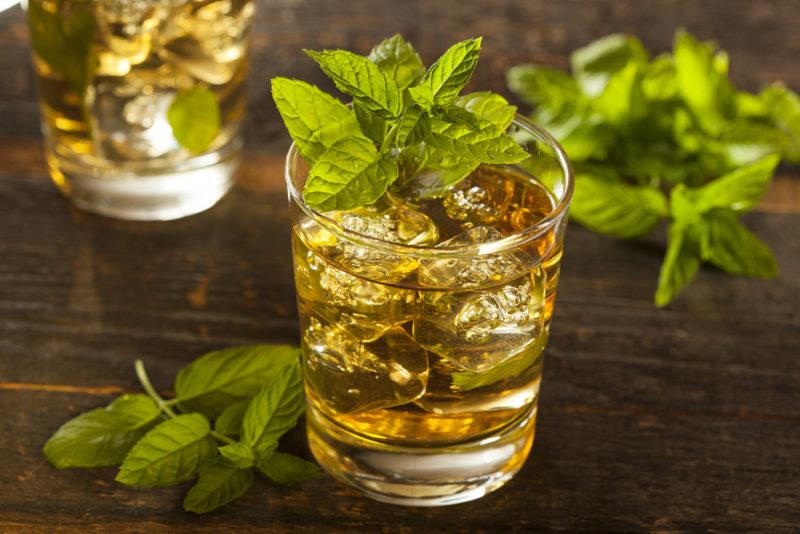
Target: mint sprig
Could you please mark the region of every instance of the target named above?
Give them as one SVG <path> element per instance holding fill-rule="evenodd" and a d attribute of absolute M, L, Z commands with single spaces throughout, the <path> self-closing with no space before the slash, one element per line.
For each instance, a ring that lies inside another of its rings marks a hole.
<path fill-rule="evenodd" d="M 427 71 L 413 46 L 397 34 L 376 45 L 367 57 L 343 50 L 305 51 L 332 80 L 338 89 L 354 99 L 350 108 L 311 85 L 284 78 L 272 79 L 272 93 L 278 109 L 301 154 L 312 165 L 302 194 L 307 204 L 320 211 L 351 209 L 376 202 L 387 190 L 410 192 L 419 196 L 437 196 L 464 178 L 481 163 L 518 163 L 529 156 L 505 131 L 517 110 L 500 96 L 485 92 L 458 97 L 476 68 L 482 38 L 469 39 L 451 46 Z"/>
<path fill-rule="evenodd" d="M 152 487 L 174 485 L 199 477 L 184 499 L 184 509 L 196 513 L 209 512 L 243 495 L 254 482 L 254 469 L 280 485 L 299 483 L 321 473 L 317 465 L 289 454 L 276 451 L 279 439 L 295 426 L 304 409 L 304 400 L 298 348 L 280 345 L 261 345 L 216 351 L 199 358 L 179 372 L 175 384 L 176 398 L 164 400 L 152 386 L 141 361 L 136 362 L 136 373 L 146 394 L 129 394 L 118 397 L 106 407 L 87 412 L 62 425 L 44 446 L 43 453 L 55 467 L 94 467 L 121 465 L 115 480 L 126 485 L 137 487 Z"/>
<path fill-rule="evenodd" d="M 651 58 L 637 38 L 619 34 L 610 35 L 574 52 L 571 57 L 572 75 L 540 65 L 520 65 L 508 70 L 507 81 L 512 91 L 534 108 L 532 118 L 557 137 L 573 162 L 576 173 L 576 187 L 570 211 L 571 217 L 590 229 L 614 237 L 628 239 L 647 235 L 663 220 L 669 222 L 668 245 L 655 296 L 656 305 L 666 305 L 691 282 L 703 262 L 712 263 L 729 274 L 769 278 L 778 274 L 775 260 L 767 246 L 738 222 L 738 216 L 754 208 L 769 184 L 779 159 L 800 163 L 800 97 L 781 84 L 773 84 L 757 95 L 735 89 L 728 77 L 728 56 L 711 45 L 700 42 L 682 30 L 676 33 L 673 52 Z"/>

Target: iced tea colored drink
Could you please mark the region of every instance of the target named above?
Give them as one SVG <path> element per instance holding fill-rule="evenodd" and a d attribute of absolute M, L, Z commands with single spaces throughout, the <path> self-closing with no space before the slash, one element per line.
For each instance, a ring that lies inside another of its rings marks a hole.
<path fill-rule="evenodd" d="M 57 187 L 82 208 L 110 216 L 129 219 L 173 219 L 209 208 L 229 189 L 240 146 L 239 127 L 245 108 L 244 86 L 254 5 L 251 0 L 29 0 L 28 5 L 34 68 L 37 75 L 48 169 Z"/>
<path fill-rule="evenodd" d="M 319 189 L 341 183 L 342 172 L 328 173 L 328 159 L 341 143 L 311 163 L 299 149 L 305 141 L 298 134 L 287 158 L 286 176 L 291 202 L 294 268 L 298 299 L 310 447 L 320 464 L 330 473 L 378 500 L 409 505 L 445 505 L 475 499 L 502 485 L 520 469 L 532 446 L 542 374 L 543 353 L 549 334 L 564 239 L 565 216 L 572 188 L 571 170 L 562 151 L 550 136 L 513 112 L 490 128 L 486 110 L 508 105 L 501 97 L 481 95 L 457 102 L 470 116 L 449 109 L 448 118 L 476 122 L 464 125 L 462 138 L 472 139 L 484 128 L 497 138 L 514 140 L 514 156 L 485 152 L 493 160 L 514 159 L 511 163 L 479 161 L 462 145 L 468 156 L 458 160 L 457 180 L 447 174 L 454 164 L 438 147 L 449 146 L 433 135 L 444 130 L 433 108 L 419 142 L 390 152 L 365 165 L 357 142 L 339 167 L 347 174 L 373 175 L 385 164 L 394 182 L 374 201 L 350 208 L 349 197 L 334 200 L 345 208 L 314 209 Z M 428 152 L 423 158 L 402 160 L 405 151 Z M 397 178 L 391 168 L 391 157 L 401 158 Z M 482 99 L 483 104 L 470 107 L 470 99 Z M 353 153 L 352 168 L 344 162 Z M 366 143 L 363 157 L 373 149 Z M 313 184 L 322 175 L 326 183 Z"/>

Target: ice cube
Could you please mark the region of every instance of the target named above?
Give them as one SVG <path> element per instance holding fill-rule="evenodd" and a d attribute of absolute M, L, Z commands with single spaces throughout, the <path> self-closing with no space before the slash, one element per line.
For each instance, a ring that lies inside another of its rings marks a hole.
<path fill-rule="evenodd" d="M 336 413 L 348 413 L 392 407 L 412 402 L 424 394 L 428 377 L 428 354 L 402 328 L 394 327 L 373 343 L 362 343 L 340 329 L 312 316 L 304 330 L 303 340 L 306 368 L 305 376 L 317 398 Z"/>
<path fill-rule="evenodd" d="M 481 372 L 518 354 L 531 344 L 543 329 L 545 274 L 540 267 L 533 268 L 533 260 L 521 251 L 507 251 L 485 256 L 439 260 L 422 260 L 419 271 L 420 284 L 435 288 L 452 288 L 445 291 L 420 291 L 415 312 L 413 330 L 415 339 L 426 348 L 463 369 Z M 488 227 L 475 227 L 441 244 L 476 243 L 496 239 L 500 233 Z"/>
<path fill-rule="evenodd" d="M 412 257 L 357 244 L 335 236 L 312 222 L 300 226 L 300 231 L 309 245 L 326 257 L 349 272 L 372 280 L 394 283 L 401 281 L 417 269 L 418 262 Z M 427 215 L 403 205 L 391 205 L 387 207 L 365 207 L 347 211 L 336 211 L 325 213 L 328 217 L 336 221 L 348 230 L 371 237 L 406 245 L 434 245 L 438 240 L 439 235 L 436 225 Z"/>
<path fill-rule="evenodd" d="M 166 113 L 177 92 L 174 78 L 165 86 L 159 82 L 158 72 L 141 73 L 137 71 L 123 78 L 101 77 L 94 80 L 87 92 L 86 100 L 91 112 L 92 136 L 96 151 L 107 159 L 116 160 L 143 160 L 162 157 L 179 152 L 181 148 L 174 136 L 167 120 Z"/>
<path fill-rule="evenodd" d="M 230 82 L 241 69 L 247 52 L 247 42 L 246 35 L 252 23 L 254 11 L 253 1 L 245 0 L 219 0 L 203 4 L 199 8 L 193 3 L 190 9 L 184 10 L 170 22 L 169 28 L 164 31 L 158 53 L 163 60 L 177 65 L 198 79 L 213 85 L 220 85 Z"/>
<path fill-rule="evenodd" d="M 295 236 L 295 269 L 297 290 L 302 302 L 316 313 L 356 338 L 363 341 L 372 341 L 394 326 L 410 321 L 413 315 L 414 291 L 390 286 L 370 281 L 350 274 L 328 263 L 306 245 L 301 238 Z M 319 242 L 320 234 L 314 234 Z"/>
<path fill-rule="evenodd" d="M 176 0 L 155 2 L 151 0 L 106 0 L 91 3 L 95 10 L 95 18 L 97 23 L 98 35 L 101 45 L 115 55 L 135 65 L 144 62 L 150 53 L 157 34 L 163 26 L 164 21 L 169 18 L 173 4 L 183 4 L 189 0 Z"/>
<path fill-rule="evenodd" d="M 480 167 L 452 188 L 442 199 L 442 204 L 448 217 L 461 222 L 462 230 L 480 225 L 488 225 L 500 220 L 504 217 L 509 207 L 515 191 L 515 182 L 507 176 L 495 171 L 490 167 Z"/>

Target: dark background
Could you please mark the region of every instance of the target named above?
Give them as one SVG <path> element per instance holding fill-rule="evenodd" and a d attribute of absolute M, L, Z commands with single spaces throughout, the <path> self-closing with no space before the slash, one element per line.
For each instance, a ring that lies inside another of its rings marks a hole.
<path fill-rule="evenodd" d="M 581 531 L 795 531 L 800 524 L 800 206 L 797 168 L 782 168 L 768 196 L 745 222 L 771 245 L 782 273 L 770 283 L 730 277 L 706 267 L 689 290 L 667 309 L 657 311 L 651 303 L 663 250 L 663 234 L 635 243 L 617 242 L 571 225 L 547 360 L 538 433 L 530 460 L 510 485 L 479 501 L 446 509 L 409 509 L 375 503 L 325 478 L 288 491 L 259 482 L 246 497 L 202 519 L 179 511 L 184 489 L 134 490 L 113 483 L 113 470 L 53 470 L 38 452 L 49 435 L 69 417 L 107 402 L 117 392 L 137 388 L 131 362 L 144 357 L 156 386 L 168 392 L 175 371 L 202 352 L 228 345 L 270 341 L 296 342 L 297 332 L 289 252 L 286 201 L 280 166 L 288 141 L 267 91 L 269 77 L 284 74 L 329 86 L 300 48 L 344 47 L 365 53 L 378 40 L 399 31 L 414 43 L 428 63 L 455 41 L 475 34 L 487 37 L 473 87 L 505 92 L 503 70 L 521 61 L 566 67 L 569 51 L 607 33 L 622 31 L 637 34 L 654 53 L 670 48 L 675 29 L 683 26 L 701 38 L 715 40 L 730 53 L 732 77 L 739 86 L 753 90 L 779 78 L 800 91 L 800 4 L 797 0 L 613 1 L 377 1 L 261 0 L 254 43 L 246 153 L 238 187 L 216 207 L 205 214 L 170 223 L 134 223 L 104 219 L 77 211 L 57 195 L 44 170 L 24 14 L 17 7 L 0 15 L 0 531 L 82 531 L 225 530 L 375 532 L 576 530 Z M 290 439 L 294 451 L 303 452 L 301 430 Z"/>

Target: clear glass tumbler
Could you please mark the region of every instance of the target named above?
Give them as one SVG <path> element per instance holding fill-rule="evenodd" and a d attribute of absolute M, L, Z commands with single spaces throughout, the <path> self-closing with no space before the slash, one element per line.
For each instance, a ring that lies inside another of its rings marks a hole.
<path fill-rule="evenodd" d="M 112 217 L 141 220 L 167 220 L 194 214 L 213 206 L 230 188 L 241 145 L 239 130 L 246 103 L 244 87 L 254 6 L 253 0 L 29 0 L 27 7 L 45 142 L 46 159 L 51 177 L 60 190 L 81 208 Z"/>
<path fill-rule="evenodd" d="M 373 206 L 345 212 L 315 212 L 304 203 L 301 193 L 309 167 L 293 146 L 287 155 L 286 176 L 290 200 L 294 262 L 302 341 L 304 378 L 308 402 L 307 427 L 311 451 L 327 472 L 379 501 L 431 507 L 476 499 L 509 481 L 523 464 L 532 446 L 542 372 L 543 352 L 549 333 L 573 178 L 567 157 L 552 137 L 519 115 L 508 130 L 529 152 L 530 158 L 520 165 L 483 165 L 441 198 L 410 200 L 390 197 Z M 391 237 L 399 235 L 410 244 L 399 244 Z"/>

